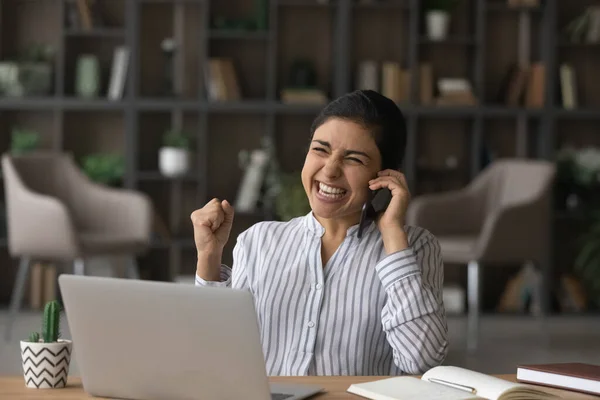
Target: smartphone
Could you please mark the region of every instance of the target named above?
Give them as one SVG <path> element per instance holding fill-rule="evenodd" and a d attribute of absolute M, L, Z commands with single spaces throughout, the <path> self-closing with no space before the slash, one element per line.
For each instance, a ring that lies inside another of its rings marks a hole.
<path fill-rule="evenodd" d="M 370 196 L 366 203 L 363 206 L 357 236 L 360 239 L 365 228 L 381 214 L 386 210 L 392 198 L 392 192 L 387 188 L 382 188 L 371 192 L 370 191 Z"/>

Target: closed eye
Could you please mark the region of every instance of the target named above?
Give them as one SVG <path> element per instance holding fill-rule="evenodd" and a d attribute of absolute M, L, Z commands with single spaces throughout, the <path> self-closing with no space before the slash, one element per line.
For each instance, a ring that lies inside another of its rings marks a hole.
<path fill-rule="evenodd" d="M 315 151 L 322 152 L 326 153 L 327 152 L 324 148 L 318 147 L 314 147 L 313 150 Z"/>
<path fill-rule="evenodd" d="M 357 158 L 352 157 L 348 157 L 350 158 L 347 158 L 347 160 L 351 160 L 352 161 L 357 162 L 364 165 L 363 161 Z"/>

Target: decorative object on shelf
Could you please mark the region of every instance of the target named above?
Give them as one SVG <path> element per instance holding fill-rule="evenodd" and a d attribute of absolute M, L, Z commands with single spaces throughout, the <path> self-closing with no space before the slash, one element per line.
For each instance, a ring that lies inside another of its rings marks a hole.
<path fill-rule="evenodd" d="M 27 340 L 21 340 L 20 344 L 25 383 L 27 388 L 63 388 L 67 385 L 72 349 L 72 340 L 61 339 L 60 320 L 61 307 L 58 301 L 54 300 L 46 303 L 43 311 L 42 330 L 41 334 L 37 332 L 32 332 Z"/>
<path fill-rule="evenodd" d="M 177 46 L 175 40 L 172 38 L 165 38 L 161 43 L 161 47 L 163 55 L 164 69 L 163 82 L 163 95 L 167 96 L 171 96 L 175 95 L 174 78 L 174 74 L 175 68 L 174 64 L 175 60 L 175 53 Z"/>
<path fill-rule="evenodd" d="M 99 95 L 101 82 L 101 76 L 100 63 L 98 57 L 92 54 L 82 54 L 77 58 L 75 92 L 79 97 L 88 98 L 94 98 Z"/>
<path fill-rule="evenodd" d="M 563 109 L 574 109 L 578 107 L 578 93 L 576 75 L 574 65 L 570 63 L 562 63 L 559 68 L 560 84 L 560 92 Z"/>
<path fill-rule="evenodd" d="M 580 15 L 569 22 L 564 29 L 564 33 L 566 36 L 568 41 L 575 43 L 580 43 L 584 42 L 589 43 L 600 43 L 600 6 L 590 6 Z"/>
<path fill-rule="evenodd" d="M 356 79 L 356 90 L 369 90 L 380 91 L 379 85 L 380 87 L 379 68 L 378 63 L 374 60 L 364 60 L 359 63 L 357 70 Z"/>
<path fill-rule="evenodd" d="M 233 60 L 229 58 L 220 58 L 214 57 L 209 59 L 208 67 L 205 71 L 206 76 L 207 96 L 210 101 L 237 101 L 241 100 L 241 91 Z"/>
<path fill-rule="evenodd" d="M 114 51 L 110 80 L 108 90 L 108 98 L 111 100 L 120 100 L 123 96 L 128 67 L 130 51 L 127 46 L 121 45 L 123 46 L 117 46 Z"/>
<path fill-rule="evenodd" d="M 478 104 L 477 98 L 473 94 L 471 83 L 465 78 L 440 78 L 438 81 L 438 89 L 439 95 L 436 100 L 436 105 L 442 105 L 459 106 L 466 105 L 470 106 Z"/>
<path fill-rule="evenodd" d="M 596 205 L 589 218 L 589 226 L 579 241 L 579 251 L 575 260 L 574 269 L 575 274 L 580 278 L 582 283 L 586 290 L 588 299 L 596 308 L 600 308 L 600 211 Z"/>
<path fill-rule="evenodd" d="M 188 173 L 191 165 L 190 158 L 191 158 L 190 151 L 190 136 L 181 131 L 176 129 L 171 129 L 164 133 L 163 144 L 159 151 L 159 168 L 161 173 L 165 176 L 172 178 L 180 177 Z"/>
<path fill-rule="evenodd" d="M 406 70 L 401 67 L 400 63 L 391 61 L 386 61 L 382 63 L 382 68 L 381 91 L 383 95 L 389 98 L 398 104 L 408 102 L 410 97 L 410 78 L 411 74 L 409 70 Z"/>
<path fill-rule="evenodd" d="M 13 127 L 11 133 L 11 143 L 10 147 L 12 155 L 21 155 L 35 150 L 39 147 L 40 141 L 40 134 L 36 131 L 29 129 L 21 128 L 17 127 Z"/>
<path fill-rule="evenodd" d="M 327 95 L 317 87 L 317 75 L 314 63 L 307 59 L 298 59 L 293 62 L 290 71 L 287 86 L 281 90 L 280 96 L 283 103 L 304 103 L 321 105 L 326 103 L 328 99 Z"/>
<path fill-rule="evenodd" d="M 590 210 L 594 210 L 597 204 L 600 204 L 600 149 L 593 147 L 587 147 L 579 149 L 575 149 L 570 147 L 565 147 L 559 151 L 557 159 L 556 198 L 555 203 L 560 210 L 566 210 L 570 212 L 586 212 Z"/>
<path fill-rule="evenodd" d="M 243 213 L 251 213 L 256 211 L 261 194 L 261 190 L 265 179 L 266 171 L 270 161 L 269 153 L 265 148 L 252 150 L 250 153 L 248 150 L 243 150 L 238 154 L 240 166 L 245 171 L 237 195 L 235 206 L 236 210 Z"/>
<path fill-rule="evenodd" d="M 26 96 L 43 96 L 47 95 L 51 92 L 53 79 L 53 65 L 55 54 L 54 46 L 42 44 L 33 44 L 26 49 L 25 52 L 14 60 L 5 60 L 0 62 L 0 91 L 3 95 L 19 97 Z"/>
<path fill-rule="evenodd" d="M 427 0 L 425 4 L 426 16 L 426 21 L 427 35 L 430 40 L 439 41 L 447 39 L 450 24 L 451 12 L 457 7 L 458 0 Z"/>
<path fill-rule="evenodd" d="M 109 186 L 121 186 L 125 171 L 124 160 L 122 156 L 117 154 L 104 153 L 88 154 L 82 158 L 82 167 L 84 172 L 92 181 Z"/>
<path fill-rule="evenodd" d="M 280 189 L 276 198 L 275 209 L 277 218 L 282 221 L 287 221 L 293 218 L 305 215 L 311 210 L 310 204 L 301 180 L 301 172 L 295 172 L 293 173 L 282 173 L 279 178 L 280 182 Z"/>

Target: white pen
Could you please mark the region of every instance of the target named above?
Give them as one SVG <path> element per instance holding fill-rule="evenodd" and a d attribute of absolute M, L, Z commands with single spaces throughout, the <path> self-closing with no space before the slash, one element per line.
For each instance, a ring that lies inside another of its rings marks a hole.
<path fill-rule="evenodd" d="M 472 394 L 476 394 L 477 390 L 475 388 L 467 386 L 454 383 L 447 381 L 434 378 L 430 378 L 427 380 L 434 383 L 438 383 L 447 386 L 455 388 L 461 390 L 469 392 Z"/>

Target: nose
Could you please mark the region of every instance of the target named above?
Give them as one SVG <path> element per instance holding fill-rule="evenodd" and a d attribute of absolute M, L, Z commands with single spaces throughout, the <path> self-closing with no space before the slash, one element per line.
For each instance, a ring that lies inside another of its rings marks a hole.
<path fill-rule="evenodd" d="M 332 179 L 338 178 L 341 174 L 341 169 L 339 161 L 333 157 L 330 157 L 325 164 L 323 170 L 327 178 Z"/>

